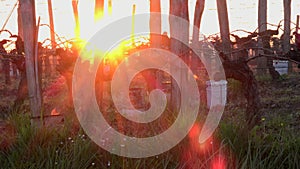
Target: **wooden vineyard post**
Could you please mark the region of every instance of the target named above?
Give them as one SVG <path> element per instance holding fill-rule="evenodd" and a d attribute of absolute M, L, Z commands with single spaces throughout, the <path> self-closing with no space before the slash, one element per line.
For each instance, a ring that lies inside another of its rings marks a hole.
<path fill-rule="evenodd" d="M 35 46 L 37 38 L 36 37 L 36 29 L 35 6 L 35 1 L 33 0 L 20 0 L 20 6 L 22 15 L 23 31 L 23 32 L 27 32 L 23 35 L 24 37 L 24 44 L 25 56 L 26 72 L 28 88 L 29 97 L 31 110 L 32 120 L 31 121 L 32 125 L 39 127 L 42 125 L 42 121 L 36 120 L 34 119 L 40 116 L 41 110 L 41 96 L 39 92 L 38 93 L 39 86 L 38 88 L 39 83 L 38 78 L 36 75 L 38 74 L 37 70 L 35 70 L 37 60 L 35 60 L 35 53 L 36 49 Z"/>
<path fill-rule="evenodd" d="M 52 4 L 52 0 L 48 0 L 48 11 L 49 17 L 50 33 L 51 45 L 52 49 L 55 49 L 56 48 L 55 33 L 54 24 L 53 15 Z M 45 70 L 47 75 L 49 75 L 51 71 L 50 70 L 50 63 L 48 54 L 45 59 L 45 68 L 46 66 Z M 57 59 L 55 55 L 52 55 L 53 63 L 53 67 L 55 68 L 57 64 Z"/>
<path fill-rule="evenodd" d="M 286 53 L 290 50 L 290 28 L 291 12 L 291 0 L 283 0 L 284 6 L 284 27 L 283 44 L 283 52 Z"/>
<path fill-rule="evenodd" d="M 52 4 L 52 0 L 48 0 L 48 9 L 49 19 L 50 31 L 51 41 L 52 49 L 55 49 L 56 46 L 55 37 L 54 22 L 53 17 Z"/>
<path fill-rule="evenodd" d="M 229 26 L 228 16 L 227 5 L 226 0 L 217 0 L 217 7 L 219 23 L 221 36 L 222 42 L 222 50 L 225 54 L 229 54 L 231 51 L 231 47 L 230 38 L 229 33 L 230 35 Z"/>
<path fill-rule="evenodd" d="M 259 33 L 263 32 L 267 30 L 267 0 L 259 0 L 258 9 L 258 31 Z M 257 74 L 260 75 L 266 74 L 267 66 L 267 60 L 265 57 L 261 57 L 257 59 Z M 261 37 L 259 37 L 258 42 L 259 47 L 263 47 L 263 41 Z M 263 53 L 263 51 L 261 50 L 259 50 L 258 53 Z"/>
<path fill-rule="evenodd" d="M 135 28 L 135 18 L 136 6 L 137 5 L 133 4 L 132 9 L 132 20 L 131 31 L 131 35 L 132 45 L 135 45 L 135 39 L 134 41 L 135 35 L 134 36 Z"/>
<path fill-rule="evenodd" d="M 17 16 L 18 24 L 18 36 L 23 39 L 23 34 L 22 19 L 20 6 L 20 2 L 17 9 L 18 17 Z"/>
<path fill-rule="evenodd" d="M 160 35 L 152 34 L 152 32 L 156 32 L 161 33 L 161 14 L 160 16 L 161 9 L 160 0 L 150 0 L 150 12 L 154 12 L 157 14 L 155 15 L 150 15 L 150 38 L 151 46 L 154 47 L 161 47 L 161 37 Z"/>
<path fill-rule="evenodd" d="M 296 22 L 296 28 L 295 33 L 297 34 L 298 33 L 299 25 L 299 21 L 300 15 L 297 15 Z M 299 44 L 298 39 L 299 38 L 295 38 L 295 44 Z"/>
<path fill-rule="evenodd" d="M 95 0 L 95 4 L 94 15 L 94 21 L 98 21 L 103 17 L 104 13 L 104 0 Z"/>
<path fill-rule="evenodd" d="M 72 4 L 74 17 L 75 21 L 75 38 L 80 38 L 80 24 L 79 20 L 78 5 L 78 0 L 72 0 Z"/>
<path fill-rule="evenodd" d="M 291 0 L 283 0 L 284 8 L 284 26 L 283 43 L 283 52 L 284 54 L 290 51 L 290 36 L 291 28 L 290 30 L 291 12 Z M 288 72 L 292 72 L 292 63 L 289 62 L 288 67 Z"/>
<path fill-rule="evenodd" d="M 297 15 L 296 24 L 296 33 L 298 33 L 299 25 L 299 21 L 300 15 Z"/>
<path fill-rule="evenodd" d="M 161 42 L 161 7 L 160 0 L 150 0 L 150 12 L 156 13 L 151 15 L 150 14 L 150 19 L 149 23 L 150 27 L 150 43 L 151 47 L 156 48 L 161 48 L 162 43 Z M 151 86 L 151 87 L 156 88 L 160 87 L 160 78 L 159 80 L 160 75 L 161 75 L 159 71 L 155 70 L 156 71 L 148 71 L 147 76 L 154 76 L 155 78 L 155 86 Z M 148 83 L 148 88 L 149 86 L 149 81 Z M 160 34 L 157 34 L 158 33 Z"/>
<path fill-rule="evenodd" d="M 109 15 L 112 15 L 112 0 L 108 0 L 108 11 Z"/>
<path fill-rule="evenodd" d="M 200 26 L 202 18 L 202 16 L 204 9 L 205 4 L 205 0 L 197 0 L 196 3 L 194 15 L 194 28 L 198 28 L 197 29 L 193 29 L 193 36 L 192 40 L 193 44 L 196 43 L 200 42 L 199 41 Z"/>
<path fill-rule="evenodd" d="M 202 17 L 204 10 L 205 4 L 205 0 L 197 0 L 196 2 L 194 14 L 194 23 L 192 39 L 192 44 L 195 49 L 201 49 L 201 46 L 199 46 L 199 34 L 201 33 L 200 28 Z M 197 64 L 199 64 L 199 63 L 194 61 L 196 57 L 198 57 L 197 55 L 193 53 L 191 59 L 189 61 L 189 65 L 191 66 L 192 70 L 196 71 L 197 67 L 201 66 Z"/>
<path fill-rule="evenodd" d="M 189 40 L 189 25 L 179 22 L 173 17 L 169 17 L 170 31 L 170 37 L 176 37 L 180 38 L 182 42 L 181 43 L 175 39 L 171 38 L 170 50 L 184 61 L 189 57 L 188 52 L 189 49 L 183 44 L 188 44 Z M 186 74 L 181 69 L 181 65 L 171 65 L 170 70 L 172 75 L 176 74 L 180 77 L 176 80 L 172 78 L 171 82 L 172 86 L 171 91 L 171 96 L 170 100 L 171 104 L 171 110 L 175 112 L 179 110 L 181 102 L 180 95 L 181 87 L 183 82 L 187 80 Z M 188 12 L 188 0 L 170 0 L 170 12 L 169 10 L 170 15 L 174 15 L 175 16 L 180 17 L 188 22 L 189 21 Z"/>

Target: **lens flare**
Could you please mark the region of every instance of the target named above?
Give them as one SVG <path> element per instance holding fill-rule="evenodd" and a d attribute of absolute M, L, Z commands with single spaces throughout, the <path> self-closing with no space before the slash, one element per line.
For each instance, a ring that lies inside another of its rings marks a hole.
<path fill-rule="evenodd" d="M 211 169 L 226 169 L 226 161 L 225 157 L 224 157 L 221 155 L 216 155 L 218 156 L 214 157 L 211 163 Z"/>

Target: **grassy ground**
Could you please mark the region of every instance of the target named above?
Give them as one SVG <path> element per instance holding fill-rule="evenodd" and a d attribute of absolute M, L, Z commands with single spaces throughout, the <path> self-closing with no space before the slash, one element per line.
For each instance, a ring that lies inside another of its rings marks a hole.
<path fill-rule="evenodd" d="M 196 169 L 201 168 L 210 168 L 214 169 L 229 168 L 262 169 L 267 168 L 271 169 L 276 168 L 300 168 L 300 137 L 299 133 L 300 123 L 300 83 L 300 77 L 297 73 L 296 75 L 284 76 L 279 81 L 273 82 L 267 77 L 259 77 L 259 81 L 261 97 L 263 103 L 261 124 L 257 125 L 250 132 L 245 125 L 244 115 L 245 101 L 241 93 L 241 87 L 239 83 L 235 81 L 230 81 L 228 91 L 229 89 L 228 103 L 219 127 L 213 136 L 205 143 L 200 145 L 197 140 L 201 126 L 196 123 L 186 138 L 169 151 L 157 156 L 143 159 L 132 159 L 121 157 L 111 154 L 100 148 L 88 138 L 80 128 L 71 109 L 67 109 L 62 105 L 61 100 L 66 100 L 64 93 L 66 89 L 63 85 L 63 80 L 59 79 L 53 82 L 54 86 L 49 84 L 45 97 L 49 110 L 56 106 L 58 111 L 64 111 L 65 115 L 65 119 L 62 126 L 51 128 L 48 127 L 37 129 L 30 125 L 30 118 L 28 113 L 20 112 L 9 112 L 10 115 L 3 119 L 0 125 L 0 140 L 1 144 L 0 151 L 0 168 L 14 168 L 18 169 L 27 168 L 110 168 L 118 169 L 121 168 L 125 169 L 138 168 L 165 168 L 169 169 L 178 168 Z"/>

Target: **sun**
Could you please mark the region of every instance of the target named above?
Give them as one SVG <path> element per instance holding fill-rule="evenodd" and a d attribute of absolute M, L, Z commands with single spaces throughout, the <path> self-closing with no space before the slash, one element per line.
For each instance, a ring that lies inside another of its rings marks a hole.
<path fill-rule="evenodd" d="M 141 13 L 150 12 L 146 3 L 148 1 L 119 1 L 105 0 L 104 2 L 104 6 L 103 13 L 100 18 L 100 16 L 95 15 L 95 1 L 93 0 L 88 0 L 84 1 L 78 1 L 78 14 L 80 26 L 80 30 L 76 30 L 75 34 L 79 34 L 81 39 L 88 41 L 94 34 L 102 28 L 120 19 L 125 17 L 130 16 Z M 134 27 L 139 26 L 132 23 L 134 25 L 129 25 L 129 26 Z M 135 8 L 134 14 L 133 12 L 133 8 Z M 97 18 L 99 19 L 94 19 Z"/>
<path fill-rule="evenodd" d="M 134 23 L 134 16 L 136 12 L 140 13 L 146 9 L 141 8 L 145 6 L 142 1 L 136 1 L 131 3 L 127 1 L 119 1 L 114 4 L 110 4 L 115 1 L 107 0 L 109 1 L 104 1 L 104 7 L 103 12 L 100 17 L 95 15 L 95 5 L 94 1 L 88 0 L 90 1 L 79 1 L 77 6 L 78 14 L 79 27 L 74 29 L 76 38 L 78 42 L 76 45 L 79 50 L 83 50 L 88 44 L 90 39 L 97 34 L 97 32 L 116 21 L 125 17 L 133 17 L 131 25 L 128 25 L 128 28 L 122 28 L 127 30 L 131 30 L 131 36 L 119 42 L 111 47 L 110 51 L 105 51 L 108 49 L 101 49 L 101 46 L 97 46 L 97 49 L 90 48 L 88 52 L 84 52 L 84 60 L 89 60 L 93 62 L 95 55 L 100 54 L 98 53 L 105 54 L 106 52 L 107 59 L 113 62 L 114 61 L 119 60 L 125 57 L 127 51 L 131 51 L 135 48 L 142 46 L 148 43 L 149 35 L 143 35 L 143 37 L 134 35 L 134 28 L 139 25 Z"/>

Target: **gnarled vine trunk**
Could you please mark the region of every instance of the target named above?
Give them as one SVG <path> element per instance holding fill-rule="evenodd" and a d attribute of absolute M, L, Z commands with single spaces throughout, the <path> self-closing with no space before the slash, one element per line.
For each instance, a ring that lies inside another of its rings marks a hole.
<path fill-rule="evenodd" d="M 224 58 L 223 59 L 223 66 L 225 71 L 226 77 L 227 78 L 231 78 L 237 80 L 242 83 L 243 88 L 245 97 L 246 97 L 247 102 L 246 113 L 246 120 L 248 124 L 248 128 L 253 128 L 255 124 L 257 124 L 260 120 L 261 116 L 259 112 L 261 102 L 260 100 L 258 88 L 258 84 L 256 80 L 252 71 L 245 60 L 232 61 L 228 59 L 228 57 L 222 53 L 220 53 L 220 57 Z"/>

